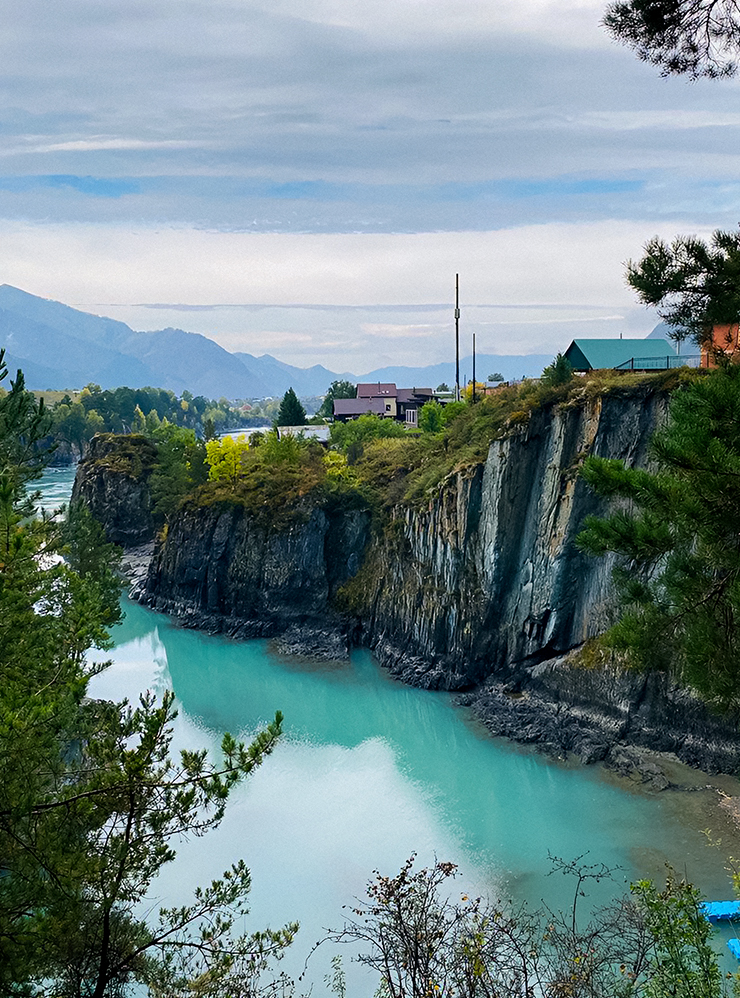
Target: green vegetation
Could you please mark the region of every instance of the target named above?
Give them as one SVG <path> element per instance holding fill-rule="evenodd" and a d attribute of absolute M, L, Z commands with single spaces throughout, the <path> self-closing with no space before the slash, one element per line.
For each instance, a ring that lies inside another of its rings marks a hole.
<path fill-rule="evenodd" d="M 332 424 L 330 436 L 331 443 L 347 455 L 349 463 L 354 464 L 360 459 L 366 446 L 374 440 L 406 437 L 406 432 L 403 426 L 392 419 L 383 419 L 374 414 L 368 413 L 346 422 L 336 422 Z"/>
<path fill-rule="evenodd" d="M 305 410 L 291 387 L 286 392 L 283 397 L 275 422 L 275 426 L 294 426 L 307 424 L 307 419 Z"/>
<path fill-rule="evenodd" d="M 209 998 L 253 995 L 267 960 L 290 942 L 297 927 L 240 935 L 250 883 L 247 868 L 240 862 L 213 883 L 195 891 L 192 903 L 147 917 L 155 901 L 149 890 L 160 868 L 174 859 L 176 841 L 187 834 L 201 835 L 220 824 L 230 791 L 257 767 L 280 735 L 280 715 L 246 746 L 225 735 L 220 760 L 210 760 L 204 751 L 183 751 L 177 760 L 170 755 L 173 695 L 168 692 L 159 704 L 147 693 L 136 707 L 88 699 L 88 680 L 104 667 L 87 662 L 90 647 L 109 647 L 108 627 L 120 618 L 114 552 L 86 511 L 75 508 L 66 523 L 33 517 L 27 486 L 41 471 L 39 445 L 48 432 L 48 417 L 19 378 L 0 399 L 0 772 L 0 993 L 11 998 L 112 998 L 131 993 Z M 67 553 L 65 563 L 43 557 L 61 549 Z M 6 374 L 0 352 L 0 380 Z"/>
<path fill-rule="evenodd" d="M 556 387 L 567 384 L 573 379 L 573 369 L 571 364 L 563 354 L 558 353 L 554 361 L 543 370 L 541 378 L 542 383 L 549 387 Z"/>
<path fill-rule="evenodd" d="M 102 390 L 99 385 L 89 384 L 74 398 L 67 393 L 37 393 L 55 398 L 51 413 L 50 435 L 53 442 L 65 444 L 81 453 L 85 445 L 95 433 L 108 432 L 119 434 L 138 433 L 152 435 L 165 422 L 202 434 L 207 423 L 219 430 L 242 424 L 245 418 L 243 414 L 232 410 L 227 399 L 212 401 L 185 391 L 180 398 L 170 391 L 152 388 L 134 389 L 123 387 L 112 390 Z"/>
<path fill-rule="evenodd" d="M 185 497 L 195 488 L 206 481 L 208 473 L 206 461 L 206 442 L 197 438 L 194 430 L 174 425 L 164 420 L 152 435 L 156 446 L 156 464 L 148 480 L 152 499 L 152 512 L 155 524 L 160 525 L 167 522 Z"/>
<path fill-rule="evenodd" d="M 186 506 L 198 508 L 219 504 L 242 507 L 250 512 L 265 527 L 278 528 L 308 515 L 314 503 L 318 503 L 327 508 L 367 508 L 372 496 L 351 469 L 342 455 L 327 451 L 315 440 L 291 436 L 280 436 L 273 430 L 261 435 L 253 435 L 249 443 L 242 438 L 232 444 L 221 441 L 208 443 L 209 481 L 191 494 L 185 501 Z"/>
<path fill-rule="evenodd" d="M 576 406 L 607 393 L 625 395 L 650 391 L 668 391 L 687 380 L 702 376 L 700 372 L 680 369 L 664 372 L 641 374 L 604 371 L 592 372 L 584 378 L 570 378 L 564 383 L 552 385 L 545 380 L 526 380 L 516 385 L 504 386 L 473 404 L 463 401 L 449 403 L 442 408 L 442 429 L 411 436 L 391 421 L 368 416 L 332 427 L 332 442 L 346 453 L 360 480 L 373 490 L 382 505 L 389 506 L 402 501 L 425 502 L 435 494 L 448 476 L 474 467 L 486 459 L 491 443 L 527 424 L 534 413 L 557 405 Z M 383 439 L 386 434 L 396 439 Z"/>
<path fill-rule="evenodd" d="M 419 412 L 418 423 L 419 428 L 422 432 L 433 433 L 441 432 L 445 425 L 444 414 L 445 407 L 440 403 L 432 401 L 424 404 Z"/>
<path fill-rule="evenodd" d="M 335 380 L 331 384 L 319 409 L 317 415 L 326 419 L 332 419 L 334 411 L 333 406 L 334 399 L 351 399 L 356 398 L 357 392 L 356 385 L 346 380 Z"/>
<path fill-rule="evenodd" d="M 590 554 L 619 553 L 622 561 L 614 573 L 622 609 L 621 620 L 601 639 L 605 646 L 623 654 L 636 667 L 669 671 L 722 710 L 737 709 L 740 697 L 740 367 L 727 365 L 690 381 L 672 395 L 668 424 L 653 437 L 652 450 L 659 469 L 654 472 L 625 468 L 623 463 L 590 456 L 584 464 L 583 476 L 598 493 L 615 501 L 615 509 L 606 519 L 588 518 L 578 543 Z"/>
<path fill-rule="evenodd" d="M 644 304 L 656 306 L 659 314 L 671 328 L 671 337 L 680 341 L 689 335 L 700 345 L 711 335 L 713 325 L 737 323 L 740 318 L 740 234 L 716 230 L 709 245 L 697 237 L 679 237 L 670 245 L 656 237 L 647 242 L 643 258 L 637 263 L 630 261 L 627 266 L 627 281 Z"/>
<path fill-rule="evenodd" d="M 578 902 L 587 895 L 588 883 L 609 878 L 612 871 L 600 864 L 588 866 L 553 858 L 554 870 L 574 877 L 574 898 L 571 912 L 533 911 L 462 894 L 456 899 L 449 880 L 457 874 L 455 864 L 437 861 L 432 868 L 415 871 L 413 855 L 394 877 L 376 874 L 367 886 L 367 902 L 358 901 L 342 931 L 331 933 L 330 940 L 362 946 L 359 960 L 380 974 L 379 994 L 391 998 L 453 998 L 496 998 L 539 995 L 548 998 L 723 998 L 730 993 L 709 940 L 714 930 L 700 912 L 700 896 L 693 886 L 670 875 L 665 889 L 660 891 L 648 880 L 632 886 L 631 894 L 595 911 L 586 925 L 579 920 Z M 344 995 L 345 982 L 341 968 L 334 960 L 330 982 L 336 994 Z"/>
<path fill-rule="evenodd" d="M 235 489 L 243 473 L 244 465 L 249 449 L 249 443 L 244 434 L 235 439 L 229 436 L 219 439 L 209 440 L 206 444 L 207 462 L 209 466 L 208 479 L 212 481 L 227 481 Z"/>

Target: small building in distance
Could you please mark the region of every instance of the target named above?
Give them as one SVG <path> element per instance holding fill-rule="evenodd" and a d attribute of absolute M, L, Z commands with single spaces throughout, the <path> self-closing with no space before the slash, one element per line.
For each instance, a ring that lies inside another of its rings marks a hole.
<path fill-rule="evenodd" d="M 651 370 L 680 366 L 681 361 L 674 347 L 665 339 L 579 339 L 573 340 L 564 355 L 576 372 L 585 372 L 598 369 Z"/>
<path fill-rule="evenodd" d="M 353 399 L 334 399 L 334 420 L 345 422 L 368 413 L 374 414 L 382 418 L 393 419 L 408 426 L 416 426 L 418 422 L 418 412 L 425 403 L 436 400 L 436 395 L 431 388 L 399 388 L 393 383 L 361 383 L 357 385 L 357 397 Z"/>

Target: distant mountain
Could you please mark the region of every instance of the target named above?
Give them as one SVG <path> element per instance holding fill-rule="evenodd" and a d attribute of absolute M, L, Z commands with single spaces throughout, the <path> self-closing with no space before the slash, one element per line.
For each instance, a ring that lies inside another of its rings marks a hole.
<path fill-rule="evenodd" d="M 283 395 L 291 386 L 299 396 L 307 397 L 325 394 L 333 380 L 346 379 L 355 382 L 359 379 L 353 374 L 348 372 L 337 374 L 319 364 L 306 369 L 296 367 L 280 361 L 268 354 L 256 357 L 248 353 L 236 352 L 232 355 L 237 357 L 248 370 L 270 386 L 270 391 L 266 394 Z"/>
<path fill-rule="evenodd" d="M 270 388 L 243 365 L 238 358 L 204 336 L 175 329 L 152 332 L 136 332 L 124 323 L 79 311 L 61 303 L 40 298 L 3 284 L 0 288 L 0 347 L 4 346 L 9 369 L 13 375 L 16 368 L 23 368 L 28 386 L 36 388 L 78 388 L 92 381 L 107 389 L 119 386 L 141 387 L 148 385 L 170 389 L 179 394 L 185 389 L 210 397 L 260 397 L 271 393 Z"/>
<path fill-rule="evenodd" d="M 423 367 L 414 367 L 392 366 L 374 370 L 354 380 L 365 382 L 395 382 L 398 386 L 411 387 L 427 387 L 436 388 L 441 382 L 453 387 L 455 380 L 455 362 L 447 362 Z M 539 376 L 545 366 L 552 362 L 553 354 L 511 355 L 476 354 L 476 381 L 485 382 L 489 374 L 498 373 L 508 380 Z M 472 377 L 472 356 L 460 359 L 460 380 L 463 385 Z"/>
<path fill-rule="evenodd" d="M 17 368 L 23 368 L 29 388 L 79 388 L 92 381 L 104 388 L 153 386 L 166 388 L 181 394 L 184 389 L 213 398 L 259 398 L 282 395 L 291 386 L 302 398 L 324 394 L 333 380 L 394 382 L 401 387 L 436 387 L 440 384 L 455 385 L 455 364 L 450 362 L 424 366 L 387 366 L 358 376 L 349 372 L 336 373 L 320 365 L 305 369 L 289 365 L 267 354 L 258 357 L 244 352 L 230 353 L 207 337 L 177 329 L 138 333 L 122 322 L 86 313 L 58 302 L 44 299 L 5 284 L 0 287 L 0 347 L 6 347 L 6 358 L 12 376 Z M 491 373 L 499 373 L 507 380 L 539 375 L 552 358 L 551 354 L 511 355 L 480 354 L 476 358 L 476 378 L 484 382 Z M 472 376 L 471 357 L 460 358 L 460 379 L 464 385 Z M 663 322 L 649 336 L 653 338 L 666 335 Z"/>
<path fill-rule="evenodd" d="M 670 340 L 670 333 L 672 332 L 672 328 L 665 322 L 661 322 L 653 328 L 646 338 L 649 339 L 661 339 Z"/>

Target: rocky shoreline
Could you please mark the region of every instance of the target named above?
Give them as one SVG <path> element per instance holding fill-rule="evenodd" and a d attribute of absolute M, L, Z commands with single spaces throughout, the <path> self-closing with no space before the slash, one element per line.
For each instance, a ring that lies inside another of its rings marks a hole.
<path fill-rule="evenodd" d="M 740 741 L 737 735 L 739 719 L 714 716 L 699 699 L 661 676 L 626 673 L 616 669 L 583 669 L 574 654 L 557 657 L 503 677 L 496 677 L 455 695 L 455 702 L 468 709 L 493 737 L 502 737 L 557 759 L 575 760 L 582 765 L 599 764 L 649 791 L 687 788 L 684 783 L 676 784 L 668 772 L 674 762 L 707 774 L 737 774 L 740 770 Z M 352 647 L 364 645 L 355 622 L 338 614 L 329 614 L 323 621 L 277 622 L 204 612 L 185 601 L 157 599 L 147 588 L 147 575 L 151 571 L 154 542 L 126 550 L 122 564 L 130 585 L 129 597 L 149 608 L 172 616 L 179 625 L 237 639 L 270 638 L 274 653 L 319 662 L 348 660 Z M 389 658 L 387 646 L 371 648 L 386 671 L 403 683 L 430 689 L 430 671 L 427 664 Z"/>
<path fill-rule="evenodd" d="M 663 762 L 678 763 L 704 773 L 736 775 L 740 770 L 740 746 L 738 742 L 738 718 L 713 715 L 696 696 L 670 682 L 665 676 L 636 674 L 605 670 L 584 670 L 567 657 L 540 664 L 537 668 L 506 681 L 496 679 L 455 697 L 457 703 L 468 708 L 492 736 L 503 737 L 558 759 L 574 759 L 584 765 L 598 764 L 655 792 L 674 786 Z"/>

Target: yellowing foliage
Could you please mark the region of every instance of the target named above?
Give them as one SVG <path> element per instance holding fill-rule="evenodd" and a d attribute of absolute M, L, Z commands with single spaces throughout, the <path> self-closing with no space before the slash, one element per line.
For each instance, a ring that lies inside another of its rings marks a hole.
<path fill-rule="evenodd" d="M 245 434 L 235 438 L 228 436 L 221 439 L 210 440 L 206 444 L 206 453 L 209 466 L 209 481 L 228 481 L 235 487 L 243 472 L 245 460 L 249 450 L 249 443 Z"/>

